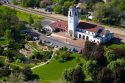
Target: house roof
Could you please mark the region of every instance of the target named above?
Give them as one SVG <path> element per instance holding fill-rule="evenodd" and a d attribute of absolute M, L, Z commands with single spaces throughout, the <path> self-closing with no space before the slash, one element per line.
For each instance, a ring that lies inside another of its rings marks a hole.
<path fill-rule="evenodd" d="M 96 24 L 92 24 L 84 22 L 79 22 L 78 26 L 77 27 L 77 28 L 84 29 L 84 30 L 96 33 L 99 28 L 101 28 L 98 33 L 103 34 L 101 35 L 105 34 L 105 29 L 103 27 L 95 25 Z M 68 22 L 66 21 L 58 20 L 60 21 L 56 21 L 50 24 L 50 27 L 54 29 L 57 28 L 67 31 L 68 31 Z"/>
<path fill-rule="evenodd" d="M 78 25 L 78 28 L 86 30 L 92 32 L 96 32 L 99 27 L 97 25 L 84 22 L 80 22 Z"/>
<path fill-rule="evenodd" d="M 57 28 L 59 28 L 66 31 L 68 30 L 68 23 L 69 22 L 60 20 L 55 22 L 54 22 L 50 24 L 50 27 L 54 29 Z"/>

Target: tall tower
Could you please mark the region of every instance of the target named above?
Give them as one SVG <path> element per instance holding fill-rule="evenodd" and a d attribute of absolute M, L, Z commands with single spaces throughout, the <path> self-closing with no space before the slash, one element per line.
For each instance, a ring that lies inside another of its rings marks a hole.
<path fill-rule="evenodd" d="M 71 6 L 69 9 L 68 14 L 68 32 L 70 35 L 71 36 L 74 38 L 76 36 L 75 32 L 78 24 L 78 15 L 77 10 L 75 6 Z"/>

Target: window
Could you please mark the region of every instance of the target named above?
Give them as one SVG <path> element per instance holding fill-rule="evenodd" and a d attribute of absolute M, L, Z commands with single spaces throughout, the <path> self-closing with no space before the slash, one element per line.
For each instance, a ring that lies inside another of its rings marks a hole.
<path fill-rule="evenodd" d="M 89 40 L 89 37 L 87 35 L 86 40 Z"/>
<path fill-rule="evenodd" d="M 70 17 L 71 15 L 71 10 L 70 12 Z"/>
<path fill-rule="evenodd" d="M 77 12 L 75 12 L 75 16 L 77 16 Z"/>
<path fill-rule="evenodd" d="M 79 34 L 79 38 L 81 38 L 81 34 Z"/>
<path fill-rule="evenodd" d="M 83 39 L 85 39 L 85 36 L 83 34 Z"/>

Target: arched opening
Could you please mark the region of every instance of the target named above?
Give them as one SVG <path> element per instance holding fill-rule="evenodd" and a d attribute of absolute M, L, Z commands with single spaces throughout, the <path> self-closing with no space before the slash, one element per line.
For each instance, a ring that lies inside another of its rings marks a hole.
<path fill-rule="evenodd" d="M 81 34 L 79 34 L 79 38 L 81 38 Z"/>
<path fill-rule="evenodd" d="M 96 42 L 99 44 L 99 41 Z"/>
<path fill-rule="evenodd" d="M 71 15 L 71 10 L 70 12 L 70 17 Z"/>
<path fill-rule="evenodd" d="M 83 34 L 83 39 L 85 39 L 85 36 Z"/>
<path fill-rule="evenodd" d="M 90 37 L 86 36 L 86 40 L 89 40 L 89 38 Z"/>

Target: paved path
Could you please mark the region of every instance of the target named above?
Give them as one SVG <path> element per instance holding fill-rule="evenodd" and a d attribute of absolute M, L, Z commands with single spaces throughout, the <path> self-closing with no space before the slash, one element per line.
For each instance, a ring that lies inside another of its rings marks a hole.
<path fill-rule="evenodd" d="M 42 61 L 42 63 L 31 68 L 32 70 L 45 65 L 49 63 L 53 58 L 56 51 L 54 48 L 53 53 L 51 59 L 50 59 L 47 61 L 43 63 Z"/>

